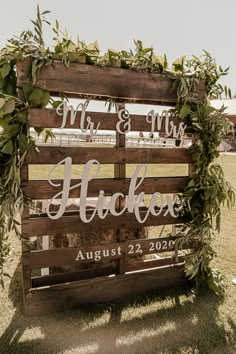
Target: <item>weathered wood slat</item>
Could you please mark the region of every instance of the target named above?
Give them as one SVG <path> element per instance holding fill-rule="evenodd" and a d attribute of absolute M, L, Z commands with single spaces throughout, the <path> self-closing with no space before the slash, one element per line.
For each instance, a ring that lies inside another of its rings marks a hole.
<path fill-rule="evenodd" d="M 176 257 L 165 257 L 157 259 L 151 260 L 144 260 L 130 263 L 126 264 L 126 272 L 131 272 L 143 270 L 147 270 L 153 268 L 166 266 L 171 265 L 180 264 L 178 263 L 183 263 L 185 259 L 185 256 L 179 256 L 177 262 L 175 258 Z"/>
<path fill-rule="evenodd" d="M 60 128 L 62 121 L 62 117 L 57 114 L 55 109 L 35 109 L 30 109 L 30 117 L 29 121 L 31 127 L 54 128 Z M 113 113 L 91 112 L 86 112 L 86 117 L 91 117 L 92 121 L 95 127 L 100 123 L 99 130 L 116 130 L 116 125 L 118 121 L 118 113 Z M 146 121 L 146 116 L 142 115 L 130 114 L 131 124 L 132 131 L 136 131 L 151 132 L 151 124 Z M 70 113 L 68 113 L 68 118 L 66 124 L 64 128 L 75 129 L 80 129 L 80 122 L 81 112 L 79 111 L 76 115 L 75 121 L 73 125 L 70 124 Z M 181 121 L 178 117 L 170 118 L 170 122 L 173 122 L 177 127 Z M 155 131 L 165 132 L 165 122 L 164 118 L 160 130 Z"/>
<path fill-rule="evenodd" d="M 102 244 L 91 246 L 60 248 L 56 249 L 32 251 L 23 255 L 22 261 L 24 268 L 35 269 L 47 267 L 94 262 L 98 264 L 103 261 L 109 261 L 125 257 L 132 257 L 141 256 L 149 254 L 173 251 L 175 248 L 174 242 L 176 237 L 163 237 L 161 238 L 130 240 L 122 242 L 115 242 L 107 244 Z M 189 248 L 188 244 L 183 248 Z M 77 258 L 78 252 L 80 256 L 78 260 Z M 87 253 L 88 255 L 91 258 L 87 258 Z M 102 253 L 105 249 L 105 254 Z M 98 255 L 100 257 L 95 259 Z"/>
<path fill-rule="evenodd" d="M 109 244 L 92 246 L 75 248 L 73 247 L 44 250 L 33 251 L 29 252 L 23 256 L 22 261 L 23 265 L 25 269 L 38 269 L 47 267 L 67 265 L 73 265 L 83 263 L 96 262 L 92 259 L 88 260 L 75 261 L 79 251 L 81 251 L 86 255 L 86 251 L 94 253 L 95 251 L 99 251 L 105 248 L 110 251 L 115 247 L 117 247 L 117 243 Z M 105 261 L 110 261 L 111 259 L 116 260 L 122 257 L 122 255 L 117 254 L 112 257 L 106 257 Z M 99 265 L 99 261 L 95 263 Z"/>
<path fill-rule="evenodd" d="M 116 265 L 112 264 L 108 265 L 101 264 L 103 265 L 97 265 L 96 268 L 89 269 L 77 271 L 53 274 L 42 276 L 32 277 L 32 288 L 35 288 L 44 286 L 48 286 L 57 284 L 61 284 L 65 282 L 70 282 L 94 278 L 98 277 L 111 275 L 116 273 Z M 179 263 L 183 263 L 185 258 L 184 256 L 178 256 L 178 262 L 175 261 L 175 258 L 171 257 L 166 257 L 158 259 L 150 260 L 139 261 L 125 264 L 125 271 L 130 272 L 144 270 L 144 269 L 148 270 L 152 268 L 161 267 L 169 265 L 173 265 Z"/>
<path fill-rule="evenodd" d="M 226 119 L 227 118 L 230 120 L 236 125 L 236 115 L 226 115 Z"/>
<path fill-rule="evenodd" d="M 144 192 L 146 194 L 152 194 L 156 192 L 159 192 L 163 194 L 172 193 L 179 193 L 183 192 L 188 182 L 188 177 L 146 177 L 140 186 L 137 188 L 136 193 Z M 130 178 L 124 179 L 112 179 L 106 178 L 104 179 L 98 179 L 90 181 L 88 191 L 88 197 L 97 197 L 100 190 L 104 191 L 105 196 L 110 196 L 117 192 L 120 192 L 126 195 L 128 194 L 129 187 L 131 179 Z M 53 183 L 57 185 L 59 184 L 62 187 L 53 187 L 48 181 L 42 180 L 30 180 L 27 182 L 22 183 L 22 189 L 25 195 L 33 199 L 50 199 L 57 193 L 61 191 L 63 184 L 63 180 L 53 180 Z M 80 198 L 80 186 L 70 191 L 69 198 Z M 72 180 L 71 186 L 81 183 L 81 180 Z"/>
<path fill-rule="evenodd" d="M 97 265 L 97 267 L 95 268 L 70 272 L 51 274 L 45 276 L 41 276 L 33 277 L 32 280 L 32 288 L 40 287 L 44 286 L 48 286 L 57 284 L 61 284 L 66 282 L 70 282 L 88 279 L 104 276 L 107 276 L 111 274 L 115 274 L 116 268 L 117 267 L 113 264 L 106 265 L 102 264 L 103 265 Z"/>
<path fill-rule="evenodd" d="M 114 177 L 118 179 L 122 179 L 126 178 L 126 165 L 124 162 L 119 164 L 114 164 Z M 114 145 L 118 148 L 125 148 L 126 146 L 126 137 L 125 135 L 120 133 L 116 130 L 116 145 Z M 127 258 L 123 257 L 117 260 L 117 270 L 116 274 L 124 274 L 125 272 L 125 263 L 126 259 Z M 118 229 L 116 233 L 116 240 L 119 242 L 124 242 L 126 239 L 127 235 L 126 230 L 122 229 Z M 116 209 L 117 211 L 121 211 L 124 207 L 125 206 L 126 198 L 121 196 L 117 199 L 116 204 Z M 120 103 L 117 108 L 118 110 L 125 109 L 125 105 L 124 103 Z"/>
<path fill-rule="evenodd" d="M 31 271 L 29 270 L 25 270 L 23 267 L 22 270 L 23 290 L 23 303 L 25 299 L 25 294 L 32 286 L 31 275 Z M 29 170 L 28 165 L 23 165 L 20 172 L 20 175 L 21 181 L 26 184 L 29 178 Z M 30 214 L 29 207 L 25 205 L 22 212 L 21 217 L 22 219 L 27 218 L 25 219 L 29 218 Z M 30 249 L 29 248 L 27 244 L 22 240 L 22 254 L 29 252 Z"/>
<path fill-rule="evenodd" d="M 165 288 L 178 285 L 183 285 L 187 282 L 184 275 L 183 264 L 179 264 L 168 267 L 164 267 L 155 269 L 148 271 L 143 271 L 111 277 L 104 277 L 63 284 L 55 285 L 48 287 L 43 287 L 30 290 L 26 296 L 25 315 L 40 315 L 63 311 L 73 309 L 83 304 L 95 303 L 120 302 L 124 299 L 135 294 L 142 294 L 153 290 Z"/>
<path fill-rule="evenodd" d="M 161 148 L 157 148 L 153 149 L 149 148 L 128 148 L 112 147 L 114 148 L 106 147 L 63 147 L 40 147 L 38 152 L 29 152 L 26 157 L 25 162 L 27 164 L 56 164 L 69 156 L 72 158 L 73 164 L 83 164 L 92 158 L 102 164 L 111 164 L 126 163 L 130 164 L 149 163 L 157 163 L 168 164 L 181 163 L 187 164 L 192 162 L 191 154 L 188 149 L 182 148 L 169 148 L 165 149 Z"/>
<path fill-rule="evenodd" d="M 75 63 L 71 63 L 68 70 L 63 63 L 55 61 L 52 65 L 46 67 L 42 67 L 39 72 L 38 79 L 34 86 L 51 92 L 56 94 L 61 93 L 67 93 L 69 97 L 76 94 L 80 97 L 84 97 L 93 96 L 104 100 L 104 98 L 115 97 L 126 101 L 148 103 L 175 103 L 177 100 L 177 96 L 173 89 L 174 79 L 166 75 L 153 73 L 140 72 L 124 69 L 108 67 L 100 67 L 92 65 L 88 65 Z M 31 64 L 30 60 L 26 60 L 17 62 L 17 86 L 20 87 L 25 83 L 30 81 L 30 68 Z M 196 94 L 198 100 L 202 100 L 204 96 L 204 84 L 200 81 Z"/>
<path fill-rule="evenodd" d="M 83 232 L 87 232 L 100 230 L 109 230 L 124 229 L 132 227 L 133 228 L 139 228 L 142 226 L 150 226 L 178 224 L 182 223 L 182 219 L 173 217 L 169 215 L 164 216 L 165 212 L 163 212 L 158 216 L 154 216 L 150 214 L 145 222 L 141 224 L 138 222 L 134 214 L 126 212 L 127 213 L 115 217 L 109 214 L 107 215 L 105 219 L 100 219 L 96 214 L 92 222 L 88 223 L 85 223 L 80 220 L 79 215 L 63 216 L 59 219 L 53 220 L 47 217 L 38 217 L 27 219 L 22 219 L 22 232 L 25 237 L 29 237 L 47 235 L 59 233 L 59 234 L 74 233 L 79 231 Z M 141 211 L 140 214 L 142 220 L 146 214 L 146 211 Z"/>

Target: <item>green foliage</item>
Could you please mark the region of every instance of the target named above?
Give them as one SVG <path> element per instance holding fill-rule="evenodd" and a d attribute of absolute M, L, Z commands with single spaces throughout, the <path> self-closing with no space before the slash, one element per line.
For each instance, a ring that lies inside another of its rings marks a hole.
<path fill-rule="evenodd" d="M 3 283 L 2 276 L 6 275 L 4 271 L 3 266 L 10 251 L 10 246 L 8 241 L 10 232 L 15 231 L 16 235 L 20 236 L 19 224 L 16 218 L 18 214 L 22 212 L 25 200 L 20 186 L 20 170 L 26 154 L 29 149 L 36 149 L 35 142 L 29 134 L 28 117 L 28 112 L 29 106 L 15 97 L 1 94 L 0 101 L 0 126 L 2 130 L 0 133 L 0 281 Z M 48 103 L 49 93 L 38 89 L 32 88 L 29 96 L 29 100 L 32 106 L 43 107 Z M 50 130 L 46 130 L 46 136 L 50 135 Z"/>
<path fill-rule="evenodd" d="M 191 59 L 187 60 L 185 56 L 178 59 L 173 63 L 172 67 L 175 74 L 176 75 L 175 88 L 177 90 L 178 98 L 178 102 L 179 106 L 187 102 L 195 103 L 195 98 L 193 94 L 196 88 L 196 85 L 200 80 L 204 82 L 205 86 L 206 98 L 211 99 L 221 98 L 222 93 L 231 98 L 231 90 L 226 86 L 223 87 L 219 82 L 220 78 L 228 74 L 229 67 L 224 70 L 222 67 L 217 65 L 215 60 L 208 52 L 204 50 L 204 54 L 199 58 L 193 55 Z"/>
<path fill-rule="evenodd" d="M 16 95 L 16 81 L 15 66 L 15 62 L 13 61 L 8 60 L 8 58 L 5 51 L 4 50 L 0 50 L 0 92 L 4 94 L 11 95 Z"/>
<path fill-rule="evenodd" d="M 216 110 L 209 105 L 208 100 L 219 97 L 223 94 L 231 96 L 231 90 L 218 83 L 219 79 L 228 73 L 229 68 L 225 69 L 217 65 L 214 58 L 205 50 L 201 59 L 194 56 L 188 60 L 183 56 L 175 60 L 170 68 L 167 61 L 166 55 L 157 55 L 151 47 L 145 48 L 141 40 L 134 40 L 134 50 L 122 50 L 108 49 L 106 53 L 101 54 L 97 41 L 87 44 L 78 38 L 75 42 L 69 35 L 66 29 L 62 31 L 57 20 L 52 30 L 54 45 L 52 49 L 46 46 L 43 34 L 43 25 L 50 25 L 46 17 L 49 11 L 40 12 L 38 6 L 36 19 L 32 21 L 33 30 L 23 31 L 20 36 L 10 39 L 7 46 L 0 51 L 0 126 L 3 130 L 0 134 L 0 278 L 4 275 L 3 266 L 10 251 L 10 246 L 8 240 L 8 234 L 13 230 L 20 236 L 16 214 L 21 213 L 26 199 L 23 195 L 20 186 L 20 170 L 26 154 L 30 149 L 37 149 L 34 141 L 30 135 L 28 121 L 28 113 L 31 107 L 43 108 L 50 104 L 54 108 L 61 104 L 61 100 L 55 101 L 48 92 L 35 87 L 40 68 L 45 65 L 49 65 L 55 60 L 61 60 L 68 68 L 71 62 L 94 65 L 109 66 L 133 70 L 165 74 L 173 78 L 174 84 L 173 88 L 177 93 L 178 100 L 175 112 L 181 119 L 185 119 L 192 134 L 194 143 L 191 149 L 194 166 L 191 177 L 183 194 L 179 196 L 183 205 L 179 211 L 185 222 L 178 233 L 180 237 L 176 243 L 177 248 L 183 246 L 187 242 L 196 242 L 196 250 L 187 256 L 186 263 L 186 275 L 191 279 L 195 279 L 197 285 L 207 285 L 214 291 L 219 294 L 223 292 L 223 280 L 219 273 L 210 267 L 210 263 L 215 255 L 212 243 L 216 233 L 220 231 L 221 211 L 221 206 L 233 207 L 235 200 L 235 193 L 230 184 L 226 181 L 221 167 L 213 161 L 219 156 L 217 148 L 230 127 L 230 123 L 224 116 L 224 109 Z M 31 74 L 31 82 L 22 86 L 26 103 L 22 102 L 16 98 L 16 61 L 28 58 L 32 59 Z M 197 103 L 196 87 L 200 80 L 204 82 L 206 95 L 202 103 Z M 50 129 L 35 128 L 38 134 L 43 134 L 45 140 L 54 135 Z M 108 101 L 108 109 L 117 104 L 114 97 Z"/>
<path fill-rule="evenodd" d="M 13 229 L 19 236 L 18 223 L 16 219 L 17 214 L 22 210 L 23 202 L 23 195 L 20 186 L 20 169 L 22 161 L 19 156 L 19 152 L 24 153 L 28 147 L 28 138 L 21 131 L 28 125 L 26 120 L 22 121 L 22 115 L 27 114 L 25 110 L 25 105 L 17 99 L 11 96 L 2 95 L 0 99 L 0 125 L 3 129 L 0 135 L 0 278 L 4 273 L 3 266 L 10 251 L 10 246 L 8 240 L 8 235 Z"/>
<path fill-rule="evenodd" d="M 231 98 L 231 90 L 225 86 L 224 87 L 218 83 L 219 79 L 224 76 L 228 74 L 229 67 L 224 70 L 223 71 L 222 67 L 217 65 L 215 60 L 205 49 L 202 56 L 203 60 L 201 60 L 194 55 L 193 58 L 189 63 L 189 67 L 194 73 L 195 77 L 201 80 L 204 80 L 206 93 L 209 99 L 219 98 L 223 92 L 224 93 Z"/>
<path fill-rule="evenodd" d="M 209 287 L 212 291 L 218 295 L 223 295 L 225 291 L 223 275 L 222 277 L 221 273 L 216 269 L 211 269 L 209 273 L 208 274 L 207 283 Z"/>
<path fill-rule="evenodd" d="M 53 36 L 54 44 L 54 49 L 53 58 L 57 60 L 61 60 L 68 67 L 70 62 L 77 62 L 83 64 L 97 64 L 98 59 L 100 51 L 97 41 L 93 42 L 88 45 L 86 45 L 84 41 L 80 41 L 78 37 L 76 43 L 70 38 L 66 29 L 64 31 L 60 30 L 58 21 L 56 20 L 55 27 L 52 29 L 54 33 L 54 38 Z"/>
<path fill-rule="evenodd" d="M 34 26 L 34 31 L 26 30 L 28 31 L 23 31 L 19 37 L 15 36 L 14 38 L 10 39 L 7 47 L 8 51 L 8 55 L 11 54 L 14 59 L 22 59 L 22 57 L 33 57 L 38 59 L 46 57 L 49 53 L 49 49 L 45 47 L 45 42 L 43 36 L 43 23 L 50 24 L 44 15 L 50 12 L 45 10 L 43 13 L 40 13 L 39 6 L 37 6 L 37 15 L 35 21 L 31 20 Z"/>
<path fill-rule="evenodd" d="M 221 214 L 221 206 L 225 204 L 228 208 L 232 208 L 235 203 L 235 192 L 230 184 L 224 178 L 222 167 L 218 164 L 214 162 L 219 155 L 217 148 L 230 128 L 231 124 L 223 114 L 223 110 L 217 110 L 205 103 L 197 106 L 193 104 L 193 110 L 188 114 L 189 124 L 192 130 L 194 143 L 191 149 L 192 157 L 194 162 L 192 174 L 188 184 L 184 192 L 180 197 L 183 205 L 182 215 L 186 220 L 186 224 L 179 233 L 180 238 L 177 243 L 179 247 L 188 240 L 193 240 L 197 242 L 199 246 L 196 252 L 188 256 L 186 264 L 186 274 L 190 279 L 195 278 L 197 285 L 207 283 L 212 290 L 217 289 L 222 287 L 222 279 L 213 275 L 210 267 L 210 263 L 215 254 L 212 246 L 212 242 L 215 237 L 215 232 L 220 232 Z M 220 283 L 216 284 L 219 279 Z M 217 290 L 217 293 L 222 292 Z"/>
<path fill-rule="evenodd" d="M 185 118 L 189 115 L 191 111 L 191 107 L 190 104 L 185 103 L 185 105 L 184 103 L 180 109 L 179 114 L 180 118 L 184 119 Z"/>
<path fill-rule="evenodd" d="M 168 65 L 166 55 L 162 56 L 155 54 L 153 48 L 144 48 L 142 41 L 138 40 L 134 40 L 135 50 L 125 51 L 126 50 L 117 51 L 113 49 L 109 49 L 105 54 L 100 56 L 97 61 L 97 65 L 118 67 L 141 71 L 156 72 L 161 73 L 168 72 Z"/>
<path fill-rule="evenodd" d="M 48 104 L 50 97 L 50 96 L 49 92 L 41 90 L 42 89 L 37 88 L 36 87 L 30 95 L 28 99 L 28 103 L 33 107 L 40 108 L 44 107 Z"/>

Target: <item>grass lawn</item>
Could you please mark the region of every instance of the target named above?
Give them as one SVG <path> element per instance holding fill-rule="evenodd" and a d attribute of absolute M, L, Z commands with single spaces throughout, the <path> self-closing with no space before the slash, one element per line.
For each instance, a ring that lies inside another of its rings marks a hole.
<path fill-rule="evenodd" d="M 224 275 L 227 287 L 225 296 L 222 300 L 206 289 L 197 292 L 189 288 L 179 288 L 150 294 L 130 300 L 117 306 L 111 304 L 82 307 L 76 311 L 35 318 L 25 318 L 23 314 L 22 302 L 20 257 L 21 251 L 20 241 L 12 236 L 12 241 L 14 248 L 7 265 L 7 270 L 11 275 L 11 279 L 6 279 L 4 290 L 0 290 L 0 354 L 23 353 L 64 353 L 68 354 L 77 353 L 81 354 L 100 353 L 128 353 L 197 354 L 236 354 L 236 286 L 232 282 L 232 278 L 236 276 L 236 238 L 235 234 L 236 224 L 236 208 L 230 211 L 223 209 L 221 233 L 215 242 L 218 257 L 214 261 L 214 266 L 220 269 Z M 219 160 L 223 165 L 226 176 L 236 189 L 236 155 L 232 156 L 222 156 Z M 168 172 L 163 167 L 159 167 L 158 174 L 185 174 L 184 170 L 172 166 Z M 39 171 L 31 170 L 32 177 L 37 178 Z M 155 172 L 150 169 L 150 175 Z M 103 175 L 108 175 L 106 170 Z"/>

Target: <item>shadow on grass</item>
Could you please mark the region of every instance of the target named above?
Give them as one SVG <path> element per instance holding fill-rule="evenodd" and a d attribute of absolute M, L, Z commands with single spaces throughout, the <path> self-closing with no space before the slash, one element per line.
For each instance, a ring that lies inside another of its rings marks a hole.
<path fill-rule="evenodd" d="M 79 353 L 83 354 L 96 353 L 174 353 L 197 354 L 217 353 L 224 354 L 235 353 L 236 331 L 236 325 L 230 317 L 226 319 L 228 328 L 226 329 L 219 316 L 219 310 L 220 300 L 212 293 L 206 290 L 200 292 L 196 295 L 190 288 L 168 289 L 164 291 L 154 292 L 130 299 L 117 305 L 111 304 L 101 304 L 86 306 L 74 311 L 35 318 L 24 317 L 21 292 L 21 277 L 20 266 L 18 266 L 10 285 L 9 296 L 14 305 L 16 310 L 11 322 L 0 339 L 0 353 L 64 353 Z"/>

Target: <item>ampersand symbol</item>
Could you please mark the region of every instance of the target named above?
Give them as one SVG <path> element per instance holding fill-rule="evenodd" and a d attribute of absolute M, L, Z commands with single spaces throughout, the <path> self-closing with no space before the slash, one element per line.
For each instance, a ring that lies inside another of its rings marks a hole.
<path fill-rule="evenodd" d="M 122 109 L 118 112 L 118 116 L 119 120 L 116 125 L 116 129 L 118 133 L 123 134 L 124 134 L 130 131 L 131 127 L 130 121 L 131 121 L 129 117 L 129 111 L 126 109 Z M 123 125 L 123 129 L 121 131 L 121 124 Z"/>

